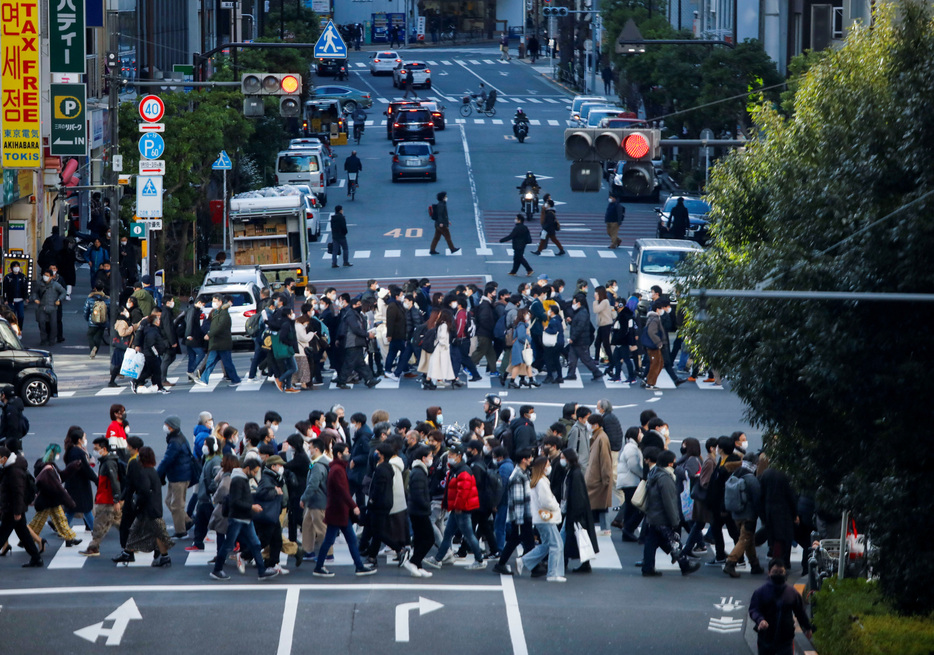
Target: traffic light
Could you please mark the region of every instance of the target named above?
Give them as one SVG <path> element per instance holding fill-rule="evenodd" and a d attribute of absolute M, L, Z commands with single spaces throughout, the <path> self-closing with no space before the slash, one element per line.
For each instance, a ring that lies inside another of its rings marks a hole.
<path fill-rule="evenodd" d="M 247 73 L 242 75 L 241 82 L 241 91 L 245 96 L 260 95 L 300 95 L 302 91 L 301 75 L 289 73 Z"/>
<path fill-rule="evenodd" d="M 300 116 L 301 112 L 301 102 L 299 96 L 284 96 L 280 98 L 279 108 L 280 112 L 280 116 L 291 118 Z"/>
<path fill-rule="evenodd" d="M 593 170 L 602 170 L 602 166 L 589 165 L 598 162 L 624 162 L 621 172 L 611 180 L 614 186 L 621 187 L 621 191 L 628 195 L 643 196 L 653 194 L 657 185 L 657 181 L 652 160 L 660 157 L 660 131 L 656 129 L 606 128 L 573 128 L 565 130 L 565 157 L 574 163 L 571 168 L 571 190 L 582 191 L 599 191 L 599 174 L 595 179 Z"/>
<path fill-rule="evenodd" d="M 555 16 L 560 17 L 564 17 L 569 15 L 569 9 L 566 7 L 546 7 L 548 6 L 542 8 L 542 15 L 546 17 L 550 17 Z"/>

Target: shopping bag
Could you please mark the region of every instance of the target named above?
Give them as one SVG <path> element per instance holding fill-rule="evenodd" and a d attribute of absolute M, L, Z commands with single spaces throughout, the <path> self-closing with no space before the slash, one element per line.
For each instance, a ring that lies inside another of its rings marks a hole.
<path fill-rule="evenodd" d="M 125 352 L 121 367 L 120 374 L 131 379 L 138 379 L 145 363 L 145 357 L 134 349 L 128 348 Z"/>
<path fill-rule="evenodd" d="M 534 359 L 534 355 L 531 347 L 527 343 L 522 351 L 522 355 L 523 363 L 527 365 L 527 366 L 531 366 Z"/>
<path fill-rule="evenodd" d="M 574 526 L 581 563 L 588 562 L 596 558 L 596 554 L 588 533 L 586 529 L 577 522 Z"/>
<path fill-rule="evenodd" d="M 690 480 L 683 485 L 685 486 L 680 495 L 680 499 L 682 515 L 686 520 L 691 520 L 693 512 L 694 500 L 690 492 Z"/>
<path fill-rule="evenodd" d="M 642 479 L 634 492 L 630 503 L 637 509 L 644 512 L 647 506 L 647 494 L 646 481 Z"/>

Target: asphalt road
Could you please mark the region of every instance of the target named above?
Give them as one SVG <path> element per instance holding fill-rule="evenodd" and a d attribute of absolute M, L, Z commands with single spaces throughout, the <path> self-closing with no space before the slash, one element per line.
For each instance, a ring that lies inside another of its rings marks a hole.
<path fill-rule="evenodd" d="M 727 578 L 718 568 L 706 567 L 686 579 L 663 557 L 657 559 L 663 578 L 644 580 L 633 563 L 642 557 L 640 547 L 601 537 L 601 552 L 591 575 L 573 576 L 562 585 L 447 567 L 429 580 L 415 580 L 396 567 L 383 564 L 375 577 L 353 578 L 344 547 L 337 545 L 337 577 L 326 582 L 312 577 L 309 565 L 265 584 L 233 572 L 230 584 L 210 581 L 204 553 L 185 554 L 183 541 L 172 550 L 173 568 L 153 571 L 142 556 L 138 567 L 116 568 L 108 559 L 119 551 L 113 531 L 102 544 L 102 557 L 85 560 L 52 535 L 43 570 L 21 570 L 26 554 L 18 550 L 0 561 L 0 653 L 61 652 L 202 653 L 208 651 L 289 654 L 324 648 L 332 652 L 561 653 L 573 651 L 597 653 L 748 653 L 743 632 L 749 596 L 761 580 Z M 491 241 L 498 220 L 519 208 L 516 186 L 526 170 L 533 170 L 559 203 L 558 216 L 574 216 L 574 256 L 534 260 L 535 270 L 569 281 L 618 279 L 622 290 L 630 289 L 626 250 L 609 251 L 599 220 L 606 203 L 606 194 L 571 194 L 562 143 L 569 97 L 523 62 L 499 63 L 493 48 L 418 50 L 418 57 L 430 60 L 435 88 L 420 95 L 441 97 L 447 106 L 448 130 L 438 133 L 439 177 L 436 183 L 390 183 L 390 144 L 379 121 L 387 100 L 397 96 L 389 77 L 374 78 L 361 66 L 364 53 L 353 53 L 350 85 L 371 90 L 376 100 L 359 153 L 364 163 L 360 192 L 352 203 L 332 187 L 329 206 L 344 204 L 355 267 L 331 271 L 323 243 L 313 246 L 321 265 L 312 275 L 320 284 L 359 289 L 370 276 L 382 281 L 428 276 L 440 290 L 461 281 L 495 280 L 513 290 L 518 281 L 506 277 L 510 261 L 505 247 Z M 167 415 L 178 414 L 188 436 L 203 409 L 239 427 L 273 408 L 285 418 L 280 438 L 311 411 L 342 403 L 349 413 L 388 409 L 393 420 L 405 416 L 418 421 L 428 405 L 442 405 L 446 421 L 464 423 L 480 412 L 484 393 L 498 392 L 505 403 L 536 405 L 540 431 L 559 417 L 561 404 L 572 400 L 592 406 L 601 398 L 610 399 L 625 426 L 637 424 L 639 412 L 650 407 L 669 422 L 673 438 L 717 436 L 746 428 L 753 449 L 761 445 L 761 435 L 744 422 L 741 402 L 727 390 L 700 383 L 653 392 L 581 378 L 576 385 L 509 392 L 487 379 L 462 390 L 423 391 L 411 380 L 342 392 L 331 385 L 303 394 L 282 395 L 268 382 L 228 389 L 222 381 L 200 390 L 182 383 L 167 397 L 106 389 L 106 354 L 89 361 L 84 351 L 78 301 L 66 307 L 66 345 L 53 348 L 64 393 L 44 408 L 28 411 L 32 430 L 25 443 L 26 456 L 33 462 L 49 442 L 61 443 L 69 425 L 81 425 L 91 437 L 104 431 L 111 402 L 126 404 L 131 428 L 161 455 L 165 448 L 161 426 Z M 456 256 L 426 256 L 433 229 L 426 208 L 443 189 L 449 194 L 454 240 L 464 250 Z M 481 80 L 501 92 L 496 117 L 458 122 L 457 103 L 463 90 L 475 90 Z M 627 220 L 637 225 L 632 236 L 653 236 L 651 205 L 627 204 Z M 525 144 L 512 140 L 509 119 L 519 103 L 536 122 Z M 34 345 L 35 326 L 27 322 L 26 344 Z M 248 354 L 239 352 L 235 358 L 242 375 Z M 181 359 L 169 375 L 185 378 Z M 351 148 L 341 146 L 339 165 Z"/>

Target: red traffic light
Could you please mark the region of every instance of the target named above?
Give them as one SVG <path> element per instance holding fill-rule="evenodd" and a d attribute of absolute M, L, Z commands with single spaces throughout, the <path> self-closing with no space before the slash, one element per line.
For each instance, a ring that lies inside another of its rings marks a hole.
<path fill-rule="evenodd" d="M 291 95 L 296 93 L 300 87 L 300 81 L 293 75 L 287 75 L 282 78 L 281 84 L 281 88 L 284 93 Z"/>
<path fill-rule="evenodd" d="M 645 136 L 639 133 L 634 133 L 625 137 L 623 144 L 623 148 L 627 156 L 636 159 L 640 159 L 648 154 L 650 147 L 648 141 Z"/>

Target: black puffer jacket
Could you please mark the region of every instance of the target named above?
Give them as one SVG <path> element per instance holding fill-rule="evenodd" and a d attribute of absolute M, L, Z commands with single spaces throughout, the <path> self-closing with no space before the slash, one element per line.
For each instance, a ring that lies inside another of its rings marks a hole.
<path fill-rule="evenodd" d="M 418 460 L 413 463 L 410 471 L 409 480 L 408 512 L 410 516 L 430 516 L 431 510 L 431 498 L 429 490 L 429 480 L 427 468 L 423 462 Z"/>

